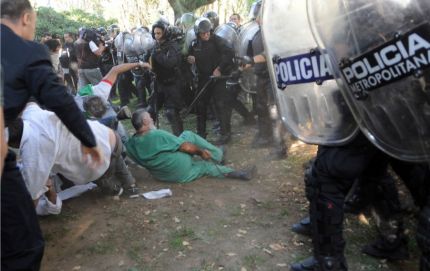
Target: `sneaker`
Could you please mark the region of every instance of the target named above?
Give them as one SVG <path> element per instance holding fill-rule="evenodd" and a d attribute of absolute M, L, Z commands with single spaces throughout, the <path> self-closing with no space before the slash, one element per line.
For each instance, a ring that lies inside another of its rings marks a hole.
<path fill-rule="evenodd" d="M 123 195 L 126 197 L 131 198 L 138 197 L 140 194 L 140 189 L 136 186 L 133 186 L 126 188 L 122 194 Z"/>
<path fill-rule="evenodd" d="M 118 120 L 131 119 L 132 115 L 132 114 L 129 108 L 127 107 L 129 106 L 124 106 L 120 108 L 117 114 L 117 118 Z"/>
<path fill-rule="evenodd" d="M 294 271 L 313 271 L 316 265 L 316 261 L 314 257 L 309 257 L 300 262 L 292 264 L 291 266 L 291 270 Z"/>
<path fill-rule="evenodd" d="M 311 236 L 312 234 L 311 228 L 310 217 L 304 217 L 299 223 L 293 224 L 291 230 L 296 233 L 299 234 L 307 236 Z"/>

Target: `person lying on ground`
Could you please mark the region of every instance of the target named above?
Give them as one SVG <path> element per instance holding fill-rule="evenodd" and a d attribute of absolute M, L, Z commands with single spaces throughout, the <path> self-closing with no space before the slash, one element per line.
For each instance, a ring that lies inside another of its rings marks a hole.
<path fill-rule="evenodd" d="M 247 170 L 237 170 L 221 165 L 223 158 L 223 151 L 196 134 L 190 131 L 185 131 L 178 137 L 172 134 L 155 128 L 153 120 L 148 112 L 144 109 L 140 109 L 132 114 L 132 124 L 136 132 L 125 145 L 128 156 L 134 160 L 135 162 L 149 170 L 153 177 L 162 181 L 185 183 L 193 181 L 204 176 L 208 176 L 222 178 L 232 178 L 244 180 L 251 180 L 256 171 L 256 167 L 254 166 Z M 194 156 L 199 156 L 203 159 L 194 159 Z"/>
<path fill-rule="evenodd" d="M 49 111 L 43 110 L 34 102 L 29 102 L 23 112 L 23 115 L 9 126 L 9 144 L 19 150 L 22 161 L 22 173 L 28 190 L 37 207 L 39 198 L 48 191 L 48 180 L 51 174 L 60 174 L 75 184 L 84 184 L 94 181 L 109 192 L 120 195 L 124 192 L 129 195 L 138 193 L 134 178 L 125 165 L 122 155 L 123 146 L 119 136 L 112 130 L 96 121 L 87 120 L 104 158 L 102 165 L 96 168 L 90 167 L 82 157 L 78 139 L 69 132 L 65 126 L 55 114 Z M 61 209 L 61 201 L 57 196 L 56 203 L 49 202 L 57 207 L 57 214 Z M 48 200 L 54 198 L 47 196 Z"/>

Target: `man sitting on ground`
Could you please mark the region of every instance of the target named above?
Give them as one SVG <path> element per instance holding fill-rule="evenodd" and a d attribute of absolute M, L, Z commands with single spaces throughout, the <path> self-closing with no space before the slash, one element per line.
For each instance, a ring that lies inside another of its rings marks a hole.
<path fill-rule="evenodd" d="M 103 164 L 97 168 L 90 167 L 82 158 L 80 143 L 77 138 L 68 131 L 66 127 L 54 113 L 42 109 L 35 103 L 29 103 L 23 112 L 22 119 L 18 119 L 9 126 L 9 145 L 20 149 L 20 156 L 22 160 L 22 172 L 28 191 L 37 206 L 40 197 L 49 191 L 49 175 L 54 174 L 60 174 L 75 184 L 84 184 L 94 181 L 102 187 L 115 194 L 120 195 L 125 191 L 129 195 L 138 193 L 134 179 L 125 164 L 122 156 L 123 146 L 119 136 L 107 127 L 96 121 L 87 120 L 104 157 Z M 38 206 L 37 210 L 50 209 L 52 214 L 58 214 L 61 209 L 61 199 L 50 197 L 48 192 L 47 197 L 50 201 L 41 201 L 48 206 Z"/>
<path fill-rule="evenodd" d="M 204 176 L 209 176 L 221 178 L 234 178 L 244 180 L 250 180 L 253 176 L 256 170 L 255 166 L 248 170 L 238 171 L 228 167 L 220 165 L 223 158 L 223 151 L 211 144 L 201 137 L 189 131 L 185 131 L 178 137 L 165 131 L 161 130 L 155 128 L 153 120 L 148 112 L 142 108 L 132 114 L 132 124 L 137 133 L 126 143 L 127 154 L 139 164 L 147 169 L 156 178 L 162 181 L 186 183 L 197 179 Z M 194 154 L 199 156 L 204 160 L 197 160 L 193 159 Z"/>

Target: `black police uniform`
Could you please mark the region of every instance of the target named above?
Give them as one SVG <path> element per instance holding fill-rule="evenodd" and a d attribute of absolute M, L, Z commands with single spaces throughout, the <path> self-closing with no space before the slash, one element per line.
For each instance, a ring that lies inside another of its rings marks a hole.
<path fill-rule="evenodd" d="M 270 117 L 269 108 L 270 103 L 274 104 L 273 103 L 273 93 L 271 89 L 271 84 L 269 75 L 266 63 L 256 63 L 254 66 L 254 72 L 257 77 L 255 91 L 256 89 L 256 108 L 255 108 L 258 119 L 257 126 L 258 124 L 258 134 L 256 139 L 267 142 L 271 142 L 273 138 L 273 134 L 272 125 Z M 260 29 L 254 36 L 250 44 L 250 48 L 248 48 L 248 52 L 249 56 L 253 57 L 257 55 L 263 54 L 264 50 L 262 38 Z"/>
<path fill-rule="evenodd" d="M 50 110 L 54 111 L 70 131 L 87 147 L 96 147 L 96 140 L 90 128 L 71 95 L 67 93 L 66 87 L 60 83 L 58 77 L 53 71 L 49 55 L 44 46 L 34 42 L 24 40 L 18 36 L 7 26 L 1 24 L 1 62 L 4 73 L 4 114 L 6 125 L 20 114 L 31 96 L 37 99 L 40 104 Z M 16 158 L 13 152 L 9 151 L 6 159 L 1 181 L 1 270 L 39 270 L 44 248 L 44 242 L 38 222 L 33 202 L 26 188 L 22 177 L 16 165 Z"/>
<path fill-rule="evenodd" d="M 151 101 L 153 105 L 156 103 L 156 108 L 158 109 L 164 106 L 165 110 L 165 114 L 171 126 L 173 134 L 179 136 L 183 131 L 183 123 L 179 113 L 184 106 L 183 94 L 183 80 L 180 76 L 180 68 L 182 57 L 179 45 L 176 41 L 170 40 L 166 40 L 162 43 L 157 43 L 152 52 L 151 57 L 152 69 L 156 76 L 156 84 L 155 89 L 157 93 L 154 97 L 156 101 Z"/>
<path fill-rule="evenodd" d="M 233 58 L 234 54 L 233 50 L 224 43 L 222 39 L 211 33 L 211 38 L 207 41 L 203 41 L 198 37 L 191 45 L 189 51 L 189 55 L 194 56 L 198 74 L 198 86 L 199 92 L 203 87 L 213 74 L 214 71 L 218 66 L 222 75 L 229 75 L 233 67 Z M 231 102 L 233 98 L 232 94 L 226 89 L 226 79 L 213 79 L 200 99 L 197 104 L 197 133 L 204 138 L 206 137 L 206 127 L 207 111 L 212 97 L 214 100 L 217 116 L 220 122 L 221 141 L 227 142 L 230 138 L 231 132 L 231 113 L 232 109 Z"/>
<path fill-rule="evenodd" d="M 307 196 L 310 201 L 310 213 L 314 250 L 314 256 L 317 261 L 315 265 L 315 270 L 347 270 L 346 261 L 344 255 L 345 242 L 343 236 L 344 200 L 355 179 L 360 178 L 369 182 L 386 178 L 387 167 L 389 163 L 394 171 L 402 178 L 421 210 L 417 233 L 417 240 L 424 253 L 420 265 L 428 267 L 421 270 L 429 270 L 429 250 L 430 208 L 429 187 L 430 173 L 428 165 L 422 164 L 407 163 L 390 157 L 378 149 L 360 132 L 348 145 L 332 147 L 328 146 L 319 146 L 316 158 L 310 175 L 305 179 Z M 309 270 L 295 264 L 293 270 Z M 388 213 L 394 214 L 397 210 L 389 210 Z M 403 241 L 400 233 L 398 242 Z M 396 205 L 392 203 L 391 208 Z"/>

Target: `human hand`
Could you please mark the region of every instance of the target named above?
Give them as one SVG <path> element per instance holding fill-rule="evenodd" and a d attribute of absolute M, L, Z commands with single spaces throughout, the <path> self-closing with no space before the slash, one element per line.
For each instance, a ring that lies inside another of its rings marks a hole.
<path fill-rule="evenodd" d="M 49 189 L 45 193 L 46 196 L 51 203 L 56 204 L 57 194 L 53 185 L 52 180 L 50 177 L 47 182 L 46 187 Z"/>
<path fill-rule="evenodd" d="M 188 55 L 187 60 L 189 64 L 194 64 L 195 62 L 195 57 L 193 56 L 189 56 Z"/>
<path fill-rule="evenodd" d="M 139 61 L 139 65 L 140 67 L 146 69 L 144 68 L 148 69 L 151 69 L 151 65 L 147 62 Z"/>
<path fill-rule="evenodd" d="M 91 167 L 89 168 L 95 168 L 101 165 L 103 161 L 101 150 L 97 147 L 98 146 L 90 148 L 83 145 L 81 145 L 81 149 L 83 156 L 83 161 Z"/>
<path fill-rule="evenodd" d="M 202 149 L 201 157 L 205 160 L 210 160 L 212 157 L 211 153 L 207 150 L 205 148 L 203 151 Z"/>
<path fill-rule="evenodd" d="M 216 68 L 213 72 L 213 76 L 215 76 L 216 77 L 221 76 L 221 72 L 220 72 L 219 68 Z"/>

